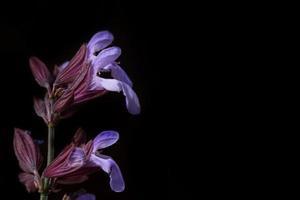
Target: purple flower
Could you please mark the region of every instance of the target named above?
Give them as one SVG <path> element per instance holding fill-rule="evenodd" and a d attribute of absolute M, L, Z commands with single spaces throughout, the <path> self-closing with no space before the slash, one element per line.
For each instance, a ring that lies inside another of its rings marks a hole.
<path fill-rule="evenodd" d="M 104 89 L 108 91 L 117 92 L 123 92 L 126 99 L 126 104 L 128 111 L 132 114 L 140 114 L 140 104 L 138 98 L 136 94 L 132 89 L 132 83 L 125 71 L 116 63 L 116 59 L 121 55 L 121 49 L 118 47 L 112 46 L 114 47 L 105 48 L 113 42 L 113 37 L 111 33 L 107 31 L 103 31 L 97 33 L 92 37 L 87 46 L 88 48 L 88 58 L 91 62 L 92 72 L 91 90 L 99 90 Z M 104 72 L 110 72 L 112 78 L 102 78 L 100 74 Z"/>
<path fill-rule="evenodd" d="M 78 62 L 77 68 L 76 65 L 68 64 L 61 65 L 62 70 L 58 73 L 57 77 L 61 77 L 64 81 L 66 76 L 70 74 L 75 74 L 81 69 L 80 73 L 72 84 L 66 89 L 62 99 L 67 99 L 73 95 L 73 104 L 79 104 L 102 95 L 108 91 L 117 92 L 123 92 L 126 99 L 126 104 L 128 111 L 132 114 L 140 114 L 140 105 L 139 100 L 136 94 L 132 89 L 132 83 L 125 71 L 114 61 L 121 55 L 121 49 L 118 47 L 113 47 L 105 48 L 113 42 L 113 35 L 107 31 L 103 31 L 95 34 L 88 43 L 86 52 L 85 59 L 82 63 Z M 101 76 L 103 72 L 110 73 L 112 78 L 102 78 Z M 69 71 L 73 73 L 63 73 L 66 71 Z M 60 82 L 55 81 L 58 86 Z M 75 72 L 72 71 L 73 67 Z M 81 60 L 80 58 L 75 60 Z M 78 65 L 82 65 L 79 68 Z M 60 107 L 64 109 L 64 106 Z"/>
<path fill-rule="evenodd" d="M 30 135 L 30 132 L 15 128 L 14 135 L 14 139 L 13 143 L 15 154 L 18 160 L 20 168 L 24 171 L 23 172 L 19 174 L 19 180 L 25 185 L 28 192 L 33 192 L 40 188 L 40 177 L 38 173 L 38 170 L 42 162 L 42 157 L 40 153 L 40 151 L 37 144 L 35 144 Z"/>
<path fill-rule="evenodd" d="M 115 46 L 111 47 L 107 47 L 113 42 L 113 35 L 107 31 L 103 31 L 95 34 L 90 40 L 87 45 L 84 43 L 74 57 L 69 61 L 64 62 L 62 65 L 55 67 L 52 74 L 49 72 L 46 66 L 42 61 L 35 57 L 30 58 L 30 64 L 33 74 L 39 85 L 48 88 L 48 93 L 45 98 L 44 101 L 36 99 L 34 103 L 37 114 L 44 119 L 45 123 L 54 123 L 60 118 L 64 118 L 70 116 L 74 111 L 74 107 L 95 98 L 103 95 L 108 92 L 121 92 L 124 94 L 128 111 L 132 114 L 140 114 L 140 105 L 138 97 L 132 88 L 132 82 L 124 70 L 118 65 L 116 61 L 121 54 L 121 49 Z M 50 109 L 49 106 L 53 112 L 51 117 L 46 111 Z M 102 74 L 107 74 L 112 78 L 104 78 Z M 51 98 L 53 106 L 49 104 Z"/>
<path fill-rule="evenodd" d="M 116 192 L 122 192 L 125 188 L 125 184 L 120 170 L 118 165 L 111 157 L 104 155 L 99 152 L 115 143 L 116 143 L 119 138 L 119 134 L 114 131 L 105 131 L 98 134 L 94 140 L 91 140 L 86 144 L 84 138 L 84 133 L 80 128 L 76 133 L 74 137 L 73 142 L 67 146 L 49 166 L 44 171 L 43 175 L 50 178 L 54 178 L 56 183 L 61 184 L 70 184 L 82 182 L 86 180 L 88 175 L 97 171 L 101 169 L 109 174 L 110 180 L 110 185 L 112 190 Z"/>

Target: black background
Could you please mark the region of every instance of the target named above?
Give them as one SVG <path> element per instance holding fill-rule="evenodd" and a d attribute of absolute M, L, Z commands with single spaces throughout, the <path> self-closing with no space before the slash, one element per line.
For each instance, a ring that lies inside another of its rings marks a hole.
<path fill-rule="evenodd" d="M 11 195 L 11 189 L 15 199 L 38 199 L 38 196 L 27 194 L 17 178 L 19 168 L 12 149 L 13 127 L 31 130 L 36 139 L 46 139 L 46 129 L 42 120 L 35 115 L 32 105 L 32 96 L 42 96 L 43 90 L 35 83 L 28 65 L 28 58 L 33 55 L 38 56 L 50 67 L 71 58 L 83 42 L 87 42 L 94 33 L 101 30 L 110 30 L 115 36 L 114 45 L 120 46 L 123 52 L 119 60 L 133 81 L 135 90 L 140 98 L 142 109 L 141 116 L 132 116 L 126 111 L 124 99 L 121 94 L 108 94 L 85 105 L 71 118 L 63 121 L 57 128 L 56 141 L 56 153 L 70 140 L 78 126 L 84 128 L 90 139 L 103 130 L 111 129 L 119 131 L 121 136 L 120 141 L 105 152 L 116 160 L 120 166 L 126 181 L 126 191 L 120 194 L 111 192 L 106 174 L 100 172 L 91 177 L 89 181 L 81 185 L 70 187 L 68 191 L 83 187 L 89 192 L 97 194 L 97 199 L 128 199 L 132 200 L 165 198 L 196 199 L 195 193 L 207 199 L 213 199 L 221 197 L 257 197 L 259 193 L 265 192 L 265 196 L 278 193 L 270 183 L 274 178 L 268 159 L 272 154 L 274 148 L 268 148 L 267 144 L 278 144 L 270 142 L 281 123 L 276 123 L 276 106 L 282 103 L 275 103 L 278 95 L 270 99 L 270 94 L 274 89 L 274 80 L 281 77 L 270 74 L 278 64 L 274 54 L 277 38 L 278 21 L 269 11 L 277 13 L 277 9 L 270 9 L 270 5 L 242 4 L 223 2 L 192 4 L 188 1 L 163 1 L 135 2 L 110 0 L 104 1 L 35 1 L 5 3 L 1 0 L 0 11 L 0 103 L 0 191 L 2 196 Z M 276 29 L 269 29 L 274 23 Z M 52 199 L 59 199 L 60 193 Z M 277 69 L 281 70 L 284 65 L 280 65 Z M 279 139 L 284 131 L 280 131 Z"/>
<path fill-rule="evenodd" d="M 114 193 L 109 189 L 108 177 L 103 171 L 92 176 L 89 181 L 77 186 L 67 188 L 68 192 L 83 187 L 88 191 L 97 195 L 97 199 L 147 199 L 166 198 L 168 192 L 172 189 L 172 195 L 177 196 L 184 193 L 182 187 L 186 184 L 178 185 L 176 175 L 177 171 L 168 164 L 170 159 L 167 155 L 167 149 L 177 156 L 183 146 L 177 146 L 175 151 L 168 148 L 169 144 L 166 139 L 174 132 L 172 129 L 166 129 L 166 125 L 170 119 L 174 119 L 175 129 L 181 127 L 177 114 L 181 108 L 175 103 L 183 94 L 182 85 L 178 84 L 180 77 L 173 77 L 169 71 L 181 71 L 177 66 L 181 60 L 176 54 L 172 55 L 170 51 L 181 52 L 180 44 L 187 39 L 180 39 L 175 37 L 184 27 L 176 25 L 177 30 L 171 31 L 173 22 L 169 14 L 173 12 L 171 6 L 162 8 L 160 4 L 113 1 L 72 1 L 68 2 L 44 1 L 27 1 L 21 4 L 16 2 L 4 3 L 0 7 L 0 50 L 1 70 L 0 89 L 1 93 L 0 150 L 0 192 L 2 197 L 12 195 L 16 199 L 38 199 L 37 195 L 27 194 L 23 185 L 19 183 L 17 176 L 20 171 L 13 150 L 12 144 L 14 127 L 31 130 L 34 138 L 45 140 L 47 131 L 46 127 L 41 119 L 35 115 L 32 105 L 33 96 L 42 96 L 44 90 L 37 85 L 32 76 L 28 64 L 29 56 L 36 56 L 43 60 L 50 68 L 55 64 L 59 64 L 72 57 L 83 42 L 87 42 L 93 34 L 101 30 L 110 30 L 116 38 L 113 44 L 122 47 L 122 54 L 119 60 L 133 81 L 135 90 L 140 98 L 142 110 L 141 115 L 132 116 L 127 112 L 123 95 L 110 93 L 83 106 L 72 118 L 64 120 L 56 129 L 56 154 L 68 143 L 78 127 L 82 127 L 91 139 L 103 130 L 111 129 L 120 132 L 120 141 L 105 152 L 112 157 L 119 163 L 126 182 L 126 190 L 122 193 Z M 59 193 L 51 199 L 59 199 L 63 193 Z M 172 83 L 170 77 L 177 79 L 178 83 Z M 165 98 L 172 94 L 171 102 Z M 173 163 L 178 166 L 181 161 Z"/>

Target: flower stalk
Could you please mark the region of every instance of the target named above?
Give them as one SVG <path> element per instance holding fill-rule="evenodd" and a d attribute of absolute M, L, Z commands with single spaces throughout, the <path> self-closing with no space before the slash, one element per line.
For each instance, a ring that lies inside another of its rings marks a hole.
<path fill-rule="evenodd" d="M 54 157 L 54 142 L 55 132 L 54 125 L 50 123 L 48 126 L 48 147 L 47 152 L 48 150 L 47 155 L 47 166 L 51 163 Z"/>
<path fill-rule="evenodd" d="M 53 161 L 54 157 L 54 146 L 55 132 L 55 128 L 53 123 L 51 122 L 49 122 L 48 127 L 48 137 L 47 156 L 47 166 Z M 40 196 L 40 200 L 47 200 L 48 198 L 49 189 L 51 180 L 49 179 L 51 178 L 44 177 L 42 181 L 42 190 Z M 53 114 L 53 100 L 51 97 L 50 102 L 50 116 L 54 115 Z"/>
<path fill-rule="evenodd" d="M 48 200 L 48 194 L 42 193 L 40 195 L 40 200 Z"/>
<path fill-rule="evenodd" d="M 54 143 L 55 131 L 54 126 L 50 123 L 48 126 L 48 141 L 47 158 L 47 166 L 51 163 L 54 157 Z M 44 177 L 43 180 L 43 184 L 42 188 L 43 188 L 40 195 L 40 200 L 47 200 L 48 198 L 49 189 L 50 185 L 50 179 L 46 177 Z"/>

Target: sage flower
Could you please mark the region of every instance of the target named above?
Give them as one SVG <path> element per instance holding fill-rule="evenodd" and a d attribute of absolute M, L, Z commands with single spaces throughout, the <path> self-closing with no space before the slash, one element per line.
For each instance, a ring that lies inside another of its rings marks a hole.
<path fill-rule="evenodd" d="M 126 102 L 126 107 L 131 114 L 140 114 L 140 105 L 138 97 L 132 88 L 132 82 L 124 70 L 117 64 L 116 60 L 121 54 L 121 49 L 115 46 L 107 48 L 105 48 L 113 42 L 113 35 L 107 31 L 103 31 L 95 34 L 91 39 L 87 45 L 83 45 L 77 54 L 80 58 L 72 59 L 77 61 L 75 66 L 72 61 L 72 60 L 58 67 L 59 71 L 54 85 L 61 85 L 69 80 L 75 80 L 69 85 L 61 99 L 66 100 L 73 97 L 73 105 L 79 104 L 85 102 L 102 95 L 108 91 L 117 92 L 123 92 Z M 100 76 L 104 73 L 110 73 L 112 78 L 104 78 Z M 84 61 L 83 58 L 82 52 L 86 52 Z M 64 106 L 59 107 L 64 109 Z"/>
<path fill-rule="evenodd" d="M 116 61 L 121 54 L 121 49 L 115 46 L 107 48 L 106 47 L 111 44 L 113 40 L 113 36 L 110 32 L 106 31 L 102 31 L 95 34 L 91 39 L 87 45 L 88 49 L 88 56 L 87 56 L 91 63 L 92 71 L 93 75 L 92 76 L 91 88 L 98 90 L 104 89 L 108 91 L 117 92 L 121 92 L 125 95 L 127 110 L 132 114 L 140 114 L 140 105 L 139 100 L 136 94 L 132 88 L 132 83 L 130 79 L 124 70 L 118 65 Z M 102 78 L 101 75 L 104 72 L 110 72 L 111 78 Z"/>
<path fill-rule="evenodd" d="M 116 143 L 119 138 L 119 134 L 114 131 L 104 131 L 97 135 L 94 139 L 86 143 L 84 139 L 84 133 L 80 128 L 76 133 L 71 144 L 69 144 L 45 170 L 43 174 L 46 177 L 53 178 L 57 184 L 72 184 L 82 182 L 86 180 L 89 175 L 101 169 L 109 175 L 110 179 L 110 186 L 113 191 L 118 192 L 122 192 L 125 188 L 125 184 L 119 167 L 115 161 L 110 157 L 103 154 L 99 152 L 115 143 Z"/>
<path fill-rule="evenodd" d="M 125 97 L 126 106 L 130 114 L 140 114 L 140 103 L 137 95 L 132 88 L 133 84 L 127 74 L 119 65 L 117 60 L 121 54 L 121 48 L 114 46 L 108 47 L 114 39 L 112 34 L 107 31 L 101 31 L 94 35 L 87 44 L 83 44 L 73 58 L 69 61 L 65 62 L 59 66 L 55 66 L 53 71 L 51 74 L 45 64 L 39 59 L 35 57 L 30 57 L 30 66 L 36 80 L 40 86 L 47 88 L 48 93 L 43 100 L 39 99 L 34 99 L 34 105 L 36 113 L 43 118 L 46 123 L 54 123 L 61 118 L 66 118 L 73 114 L 76 106 L 103 95 L 109 92 L 122 92 Z M 102 74 L 108 74 L 110 78 L 104 78 Z M 46 111 L 51 111 L 50 114 Z"/>

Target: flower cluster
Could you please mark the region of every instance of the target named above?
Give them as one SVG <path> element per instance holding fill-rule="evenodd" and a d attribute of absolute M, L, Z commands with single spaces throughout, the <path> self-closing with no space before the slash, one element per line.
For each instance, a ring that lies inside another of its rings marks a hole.
<path fill-rule="evenodd" d="M 115 161 L 110 157 L 102 154 L 101 151 L 117 142 L 119 138 L 119 134 L 114 131 L 104 131 L 99 134 L 92 140 L 86 142 L 86 135 L 82 129 L 78 129 L 74 136 L 72 141 L 44 170 L 41 175 L 44 177 L 53 178 L 53 191 L 55 191 L 57 186 L 59 185 L 80 183 L 87 180 L 89 175 L 98 171 L 102 170 L 108 174 L 110 178 L 110 185 L 112 190 L 116 192 L 121 192 L 125 189 L 125 184 L 119 167 Z M 25 185 L 28 192 L 33 192 L 41 189 L 41 177 L 38 172 L 42 159 L 40 150 L 31 137 L 29 131 L 18 129 L 16 127 L 14 135 L 14 149 L 20 166 L 23 171 L 19 176 L 20 181 Z"/>
<path fill-rule="evenodd" d="M 44 100 L 36 98 L 34 100 L 34 107 L 38 116 L 42 117 L 46 124 L 52 123 L 56 124 L 59 119 L 68 117 L 74 112 L 74 108 L 79 104 L 83 103 L 95 98 L 103 95 L 108 92 L 121 92 L 124 94 L 128 111 L 132 114 L 140 114 L 140 105 L 138 97 L 132 88 L 132 82 L 124 70 L 120 67 L 116 61 L 121 54 L 121 49 L 115 46 L 109 47 L 113 40 L 113 35 L 107 31 L 103 31 L 95 34 L 87 44 L 83 44 L 79 50 L 73 58 L 59 66 L 55 66 L 53 72 L 51 73 L 45 64 L 41 60 L 36 57 L 31 57 L 29 63 L 35 79 L 40 86 L 45 87 L 48 91 L 44 98 Z M 102 77 L 102 74 L 106 74 L 108 73 L 111 78 Z"/>
<path fill-rule="evenodd" d="M 102 31 L 95 34 L 87 44 L 83 44 L 74 57 L 70 60 L 58 66 L 54 66 L 52 73 L 48 68 L 38 57 L 31 57 L 29 60 L 31 70 L 35 79 L 40 86 L 46 88 L 44 99 L 34 98 L 34 107 L 36 114 L 42 118 L 48 127 L 48 142 L 47 165 L 44 169 L 40 169 L 42 165 L 43 157 L 37 142 L 33 140 L 29 131 L 15 128 L 13 146 L 20 167 L 22 171 L 19 175 L 20 182 L 24 184 L 28 192 L 33 192 L 37 191 L 41 193 L 41 200 L 47 200 L 49 193 L 59 191 L 63 185 L 80 183 L 86 181 L 91 174 L 101 170 L 105 172 L 109 175 L 111 189 L 116 192 L 122 192 L 125 188 L 124 180 L 118 164 L 110 157 L 102 153 L 104 149 L 116 143 L 119 138 L 118 132 L 110 130 L 99 133 L 94 139 L 87 141 L 85 132 L 80 128 L 76 132 L 71 142 L 54 158 L 54 128 L 61 119 L 69 117 L 75 112 L 77 106 L 90 100 L 103 95 L 109 92 L 122 92 L 125 97 L 126 106 L 129 112 L 135 115 L 140 113 L 140 105 L 138 97 L 132 88 L 132 82 L 126 73 L 119 65 L 117 60 L 121 54 L 121 48 L 114 46 L 109 47 L 113 41 L 113 35 L 107 31 Z M 64 195 L 63 200 L 95 200 L 96 198 L 93 194 L 86 193 L 75 196 Z"/>

